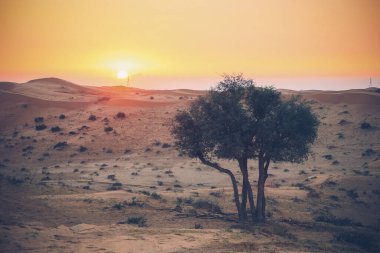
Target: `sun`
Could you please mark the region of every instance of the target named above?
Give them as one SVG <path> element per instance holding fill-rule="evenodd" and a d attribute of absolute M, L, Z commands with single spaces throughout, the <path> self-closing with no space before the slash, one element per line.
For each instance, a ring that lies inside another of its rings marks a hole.
<path fill-rule="evenodd" d="M 123 70 L 119 70 L 117 73 L 117 78 L 120 79 L 124 79 L 128 77 L 128 75 L 127 71 Z"/>

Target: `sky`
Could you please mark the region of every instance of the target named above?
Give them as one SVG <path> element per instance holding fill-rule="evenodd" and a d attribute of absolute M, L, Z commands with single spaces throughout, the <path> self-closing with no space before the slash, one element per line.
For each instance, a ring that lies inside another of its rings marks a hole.
<path fill-rule="evenodd" d="M 372 77 L 374 85 L 380 84 L 380 1 L 375 0 L 147 0 L 9 0 L 0 0 L 0 81 L 26 82 L 31 79 L 46 77 L 57 77 L 85 85 L 129 85 L 137 87 L 155 89 L 169 89 L 180 88 L 203 89 L 215 84 L 224 73 L 243 73 L 247 77 L 254 79 L 260 85 L 273 85 L 280 88 L 303 89 L 333 89 L 366 88 L 369 84 L 369 78 Z M 129 78 L 118 79 L 125 76 L 126 72 Z"/>

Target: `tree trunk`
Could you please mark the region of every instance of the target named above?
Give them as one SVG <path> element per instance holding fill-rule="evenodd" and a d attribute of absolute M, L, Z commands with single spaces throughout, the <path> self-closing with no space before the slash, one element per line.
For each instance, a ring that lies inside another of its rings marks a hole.
<path fill-rule="evenodd" d="M 259 154 L 259 177 L 258 181 L 257 200 L 257 204 L 256 217 L 258 222 L 264 222 L 265 220 L 265 194 L 264 190 L 265 186 L 265 182 L 268 176 L 267 171 L 269 164 L 269 160 L 265 162 L 263 155 Z"/>
<path fill-rule="evenodd" d="M 247 165 L 248 159 L 242 159 L 240 160 L 239 161 L 239 166 L 242 173 L 243 179 L 243 186 L 245 190 L 242 196 L 242 208 L 243 206 L 243 200 L 244 202 L 244 208 L 246 208 L 246 204 L 247 198 L 247 196 L 249 201 L 250 207 L 250 209 L 253 221 L 255 218 L 255 207 L 253 194 L 251 185 L 249 181 L 248 167 Z"/>
<path fill-rule="evenodd" d="M 241 205 L 242 215 L 244 220 L 248 219 L 247 218 L 246 206 L 247 200 L 247 194 L 248 196 L 247 189 L 247 184 L 245 180 L 243 179 L 242 191 L 241 195 L 242 195 Z"/>
<path fill-rule="evenodd" d="M 220 172 L 228 174 L 230 177 L 233 188 L 234 194 L 234 201 L 238 212 L 239 220 L 242 221 L 244 220 L 244 216 L 242 211 L 240 202 L 239 195 L 238 187 L 236 179 L 234 175 L 230 170 L 223 168 L 216 163 L 214 163 L 205 159 L 202 155 L 198 155 L 198 157 L 202 163 L 213 168 L 214 168 Z"/>

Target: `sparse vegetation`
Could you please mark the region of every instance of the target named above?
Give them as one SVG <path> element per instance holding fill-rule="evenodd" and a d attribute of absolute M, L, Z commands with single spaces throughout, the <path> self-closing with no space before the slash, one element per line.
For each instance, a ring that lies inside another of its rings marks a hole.
<path fill-rule="evenodd" d="M 144 217 L 140 216 L 131 216 L 127 218 L 127 223 L 130 224 L 134 224 L 140 226 L 138 227 L 142 227 L 146 226 L 146 219 Z"/>
<path fill-rule="evenodd" d="M 112 132 L 113 130 L 113 128 L 111 127 L 105 127 L 104 130 L 106 133 Z"/>
<path fill-rule="evenodd" d="M 88 119 L 88 120 L 92 121 L 96 121 L 97 119 L 97 117 L 95 115 L 91 114 Z"/>
<path fill-rule="evenodd" d="M 372 127 L 370 123 L 364 121 L 364 122 L 361 123 L 360 126 L 361 129 L 371 129 Z"/>
<path fill-rule="evenodd" d="M 53 148 L 57 150 L 61 150 L 65 149 L 68 145 L 67 142 L 57 142 L 59 143 L 55 144 Z"/>
<path fill-rule="evenodd" d="M 344 232 L 340 232 L 335 235 L 334 240 L 337 242 L 345 243 L 349 243 L 357 246 L 365 250 L 372 250 L 376 247 L 375 243 L 375 239 L 370 235 L 365 233 L 360 232 L 348 231 L 342 231 Z"/>
<path fill-rule="evenodd" d="M 376 150 L 375 152 L 372 148 L 369 148 L 365 150 L 362 154 L 362 156 L 371 156 L 376 154 Z"/>
<path fill-rule="evenodd" d="M 60 130 L 62 129 L 58 126 L 54 126 L 56 127 L 53 127 L 49 130 L 52 130 L 50 131 L 54 133 L 62 131 Z"/>
<path fill-rule="evenodd" d="M 40 123 L 44 122 L 44 118 L 42 117 L 36 117 L 34 120 L 35 123 Z"/>
<path fill-rule="evenodd" d="M 35 126 L 35 130 L 37 131 L 41 131 L 46 129 L 48 127 L 44 124 L 39 125 Z"/>
<path fill-rule="evenodd" d="M 118 182 L 114 182 L 116 183 L 112 183 L 107 189 L 107 190 L 112 191 L 120 190 L 122 188 L 122 184 Z"/>
<path fill-rule="evenodd" d="M 116 119 L 125 119 L 126 118 L 126 114 L 123 112 L 118 112 L 115 116 Z"/>

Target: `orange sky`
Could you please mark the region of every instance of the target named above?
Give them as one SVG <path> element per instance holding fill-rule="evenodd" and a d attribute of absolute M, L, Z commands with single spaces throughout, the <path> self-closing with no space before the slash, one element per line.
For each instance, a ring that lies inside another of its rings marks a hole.
<path fill-rule="evenodd" d="M 0 80 L 21 82 L 40 77 L 55 76 L 83 84 L 100 85 L 120 84 L 126 81 L 116 79 L 117 70 L 126 70 L 130 75 L 132 85 L 151 88 L 166 88 L 165 83 L 184 83 L 190 88 L 199 80 L 211 80 L 223 73 L 242 72 L 247 76 L 260 78 L 327 77 L 380 77 L 380 1 L 376 0 L 194 0 L 137 0 L 133 1 L 65 0 L 0 0 Z"/>

